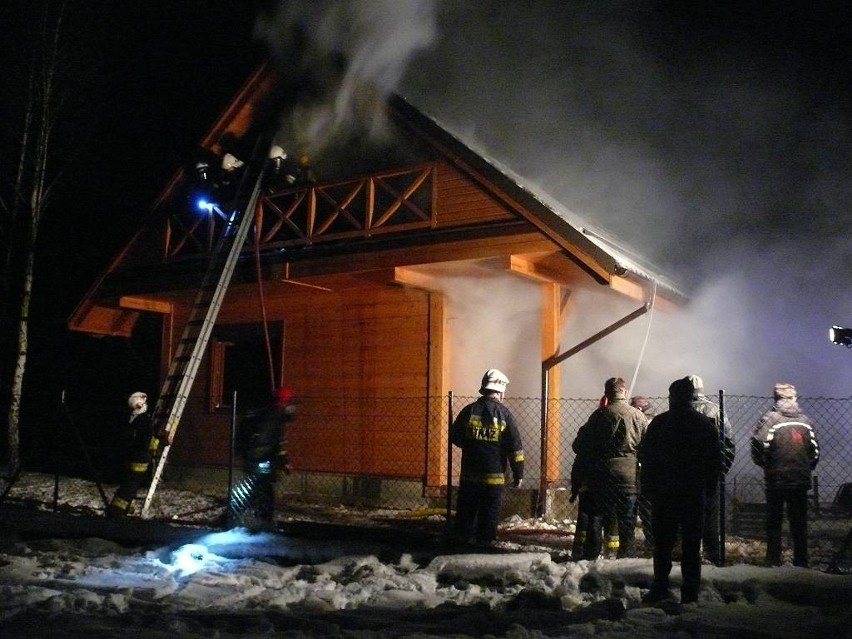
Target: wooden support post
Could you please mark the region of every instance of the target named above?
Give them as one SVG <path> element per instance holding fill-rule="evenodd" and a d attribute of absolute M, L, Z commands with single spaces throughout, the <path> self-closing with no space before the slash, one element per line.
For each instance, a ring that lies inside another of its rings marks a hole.
<path fill-rule="evenodd" d="M 558 401 L 560 394 L 560 369 L 556 367 L 550 371 L 547 395 L 541 400 L 548 402 L 547 418 L 544 427 L 547 439 L 542 442 L 543 456 L 542 477 L 547 486 L 556 480 L 559 474 L 560 433 L 558 427 Z M 543 283 L 541 287 L 541 356 L 543 362 L 559 353 L 559 340 L 561 329 L 561 306 L 560 285 L 553 283 Z"/>
<path fill-rule="evenodd" d="M 428 370 L 428 400 L 427 413 L 428 431 L 426 440 L 427 446 L 426 491 L 434 493 L 438 487 L 449 485 L 451 478 L 446 476 L 449 445 L 448 432 L 442 406 L 448 392 L 446 388 L 448 357 L 445 335 L 446 329 L 446 318 L 443 295 L 432 291 L 429 295 L 428 352 L 429 361 Z"/>

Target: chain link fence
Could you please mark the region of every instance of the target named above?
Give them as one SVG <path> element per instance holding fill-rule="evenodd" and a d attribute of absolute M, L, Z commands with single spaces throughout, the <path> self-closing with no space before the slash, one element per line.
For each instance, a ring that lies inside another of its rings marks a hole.
<path fill-rule="evenodd" d="M 461 452 L 448 444 L 450 418 L 477 397 L 451 396 L 436 398 L 372 399 L 334 398 L 342 414 L 330 424 L 321 409 L 310 410 L 329 399 L 307 397 L 289 436 L 295 440 L 297 453 L 291 460 L 295 472 L 279 478 L 277 487 L 280 512 L 295 516 L 309 509 L 312 520 L 339 519 L 342 512 L 369 518 L 419 520 L 443 527 L 453 515 Z M 499 538 L 511 542 L 538 545 L 570 553 L 577 521 L 577 504 L 569 500 L 571 469 L 575 459 L 571 446 L 578 431 L 598 405 L 598 399 L 562 399 L 549 402 L 544 451 L 542 445 L 542 403 L 538 398 L 506 398 L 505 403 L 517 420 L 526 450 L 524 488 L 505 492 Z M 813 564 L 844 570 L 852 564 L 852 548 L 840 553 L 852 527 L 852 399 L 799 398 L 800 407 L 812 420 L 822 453 L 810 494 L 809 547 Z M 763 561 L 765 554 L 765 503 L 762 470 L 750 460 L 750 439 L 756 422 L 774 403 L 770 397 L 724 395 L 724 408 L 732 428 L 737 453 L 724 485 L 724 531 L 727 563 Z M 105 407 L 89 406 L 75 413 L 63 405 L 45 438 L 49 441 L 39 466 L 60 472 L 80 475 L 93 471 L 106 483 L 116 481 L 116 450 L 112 442 L 91 436 L 90 420 L 115 420 Z M 199 490 L 218 491 L 226 498 L 229 477 L 240 468 L 226 468 L 223 464 L 171 464 L 163 479 L 168 485 L 185 484 Z M 637 516 L 637 555 L 651 556 L 643 541 L 642 520 Z M 653 414 L 668 410 L 667 398 L 649 398 Z M 789 535 L 785 521 L 785 559 L 791 556 Z M 334 450 L 321 450 L 316 441 L 336 442 Z M 205 415 L 184 414 L 184 419 L 205 420 Z"/>

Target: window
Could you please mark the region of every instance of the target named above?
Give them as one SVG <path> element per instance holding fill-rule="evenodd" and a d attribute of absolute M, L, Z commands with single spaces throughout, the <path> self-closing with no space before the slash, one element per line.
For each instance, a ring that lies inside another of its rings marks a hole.
<path fill-rule="evenodd" d="M 209 411 L 232 410 L 235 392 L 238 411 L 264 403 L 269 400 L 272 385 L 269 368 L 269 358 L 262 324 L 242 324 L 215 327 L 210 345 L 209 390 Z M 279 383 L 282 364 L 282 346 L 283 324 L 279 322 L 272 322 L 267 326 L 271 345 L 275 383 Z"/>

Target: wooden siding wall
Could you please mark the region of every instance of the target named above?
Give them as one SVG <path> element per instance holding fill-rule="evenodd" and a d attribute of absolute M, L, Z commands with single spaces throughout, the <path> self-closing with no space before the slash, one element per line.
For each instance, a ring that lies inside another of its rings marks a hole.
<path fill-rule="evenodd" d="M 267 297 L 268 321 L 284 320 L 284 340 L 283 383 L 293 388 L 302 400 L 298 418 L 288 431 L 288 448 L 295 470 L 416 478 L 424 477 L 430 428 L 436 431 L 433 444 L 440 442 L 441 418 L 430 426 L 427 401 L 430 385 L 430 303 L 434 312 L 436 294 L 404 288 L 360 289 L 338 292 L 305 292 L 285 286 L 284 293 Z M 207 407 L 209 360 L 207 356 L 200 368 L 170 455 L 176 464 L 199 465 L 222 465 L 227 463 L 230 413 L 211 413 Z M 251 312 L 226 304 L 220 315 L 220 324 L 259 321 Z M 186 314 L 176 316 L 176 326 L 182 326 Z M 442 458 L 440 453 L 429 456 L 437 464 Z M 171 339 L 180 338 L 177 330 Z"/>
<path fill-rule="evenodd" d="M 503 206 L 477 184 L 450 165 L 440 162 L 437 166 L 437 199 L 440 204 L 438 215 L 438 225 L 442 227 L 471 224 L 485 224 L 490 222 L 516 219 L 516 215 Z"/>
<path fill-rule="evenodd" d="M 305 399 L 288 438 L 288 448 L 295 469 L 416 478 L 423 477 L 428 424 L 427 414 L 429 326 L 429 294 L 421 291 L 388 288 L 372 293 L 356 292 L 347 294 L 318 296 L 316 303 L 302 308 L 301 314 L 288 316 L 286 323 L 284 378 Z"/>

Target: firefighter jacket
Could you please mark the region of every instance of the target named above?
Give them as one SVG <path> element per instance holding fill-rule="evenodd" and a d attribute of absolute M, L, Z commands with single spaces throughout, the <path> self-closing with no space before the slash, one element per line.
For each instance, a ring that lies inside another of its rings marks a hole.
<path fill-rule="evenodd" d="M 599 408 L 593 412 L 587 421 L 580 429 L 572 445 L 574 452 L 585 460 L 589 468 L 588 480 L 592 489 L 601 489 L 608 487 L 630 494 L 637 493 L 637 449 L 647 427 L 647 419 L 643 413 L 630 405 L 625 398 L 614 398 L 607 406 Z"/>
<path fill-rule="evenodd" d="M 795 399 L 778 399 L 773 408 L 762 416 L 755 428 L 751 441 L 751 451 L 753 462 L 763 468 L 767 488 L 798 488 L 809 489 L 811 485 L 811 472 L 817 465 L 820 455 L 818 441 L 810 420 L 800 409 Z"/>
<path fill-rule="evenodd" d="M 725 414 L 724 423 L 724 434 L 722 439 L 719 434 L 719 428 L 721 416 L 719 406 L 710 400 L 703 393 L 695 393 L 692 402 L 692 408 L 713 420 L 716 428 L 717 436 L 717 440 L 720 440 L 722 448 L 722 471 L 723 475 L 727 473 L 732 465 L 735 457 L 736 449 L 735 443 L 733 439 L 732 428 L 727 416 Z"/>
<path fill-rule="evenodd" d="M 247 464 L 254 465 L 260 462 L 275 462 L 282 466 L 287 464 L 287 456 L 285 448 L 284 431 L 286 425 L 293 416 L 286 409 L 272 404 L 260 410 L 246 414 L 240 425 L 237 440 L 238 450 L 242 455 Z"/>
<path fill-rule="evenodd" d="M 524 466 L 524 454 L 520 434 L 513 415 L 499 400 L 483 395 L 476 401 L 464 407 L 454 421 L 451 428 L 451 442 L 462 449 L 461 474 L 461 481 L 489 485 L 504 485 L 507 466 L 511 467 L 513 478 L 516 484 L 523 478 Z"/>
<path fill-rule="evenodd" d="M 133 416 L 127 426 L 125 433 L 125 445 L 128 455 L 139 461 L 146 459 L 149 455 L 149 445 L 153 432 L 153 425 L 151 415 L 147 412 L 143 412 Z"/>
<path fill-rule="evenodd" d="M 674 406 L 651 421 L 640 445 L 638 455 L 641 466 L 641 490 L 651 498 L 687 499 L 709 494 L 716 489 L 722 462 L 716 427 L 712 419 L 685 404 Z"/>

